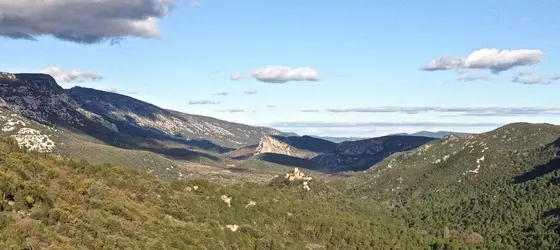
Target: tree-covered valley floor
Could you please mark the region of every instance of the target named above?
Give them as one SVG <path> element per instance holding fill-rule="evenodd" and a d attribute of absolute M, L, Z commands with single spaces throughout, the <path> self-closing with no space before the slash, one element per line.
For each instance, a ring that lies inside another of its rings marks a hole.
<path fill-rule="evenodd" d="M 513 171 L 499 171 L 478 180 L 474 186 L 455 185 L 456 179 L 445 179 L 446 174 L 454 169 L 438 165 L 422 170 L 398 169 L 386 172 L 385 182 L 390 182 L 393 177 L 409 175 L 402 191 L 390 195 L 378 186 L 367 187 L 363 184 L 372 180 L 372 171 L 349 180 L 317 180 L 310 183 L 311 191 L 304 190 L 300 182 L 287 182 L 280 177 L 265 185 L 248 183 L 231 186 L 223 186 L 203 180 L 185 181 L 171 181 L 129 168 L 108 165 L 92 165 L 86 162 L 63 159 L 58 156 L 24 151 L 11 141 L 0 141 L 0 249 L 554 249 L 560 242 L 555 214 L 560 206 L 560 188 L 556 184 L 560 176 L 556 170 L 557 148 L 554 144 L 527 151 L 527 155 L 502 161 L 507 165 L 511 162 Z M 447 186 L 446 191 L 435 192 L 431 189 L 435 184 Z M 231 197 L 230 205 L 224 201 L 222 196 Z"/>
<path fill-rule="evenodd" d="M 266 186 L 249 183 L 227 187 L 209 183 L 203 180 L 189 182 L 164 180 L 133 169 L 108 165 L 91 165 L 87 163 L 60 159 L 56 156 L 20 150 L 16 144 L 3 140 L 0 144 L 0 238 L 0 249 L 301 249 L 325 246 L 330 249 L 364 249 L 394 247 L 399 249 L 428 248 L 435 243 L 443 241 L 410 229 L 401 221 L 394 220 L 382 209 L 358 201 L 346 199 L 326 185 L 317 182 L 312 187 L 312 191 L 305 191 L 298 185 L 283 187 L 279 181 L 277 186 Z M 231 207 L 221 199 L 222 195 L 232 196 Z M 232 232 L 226 225 L 239 225 L 237 232 Z M 255 206 L 246 206 L 253 201 Z"/>

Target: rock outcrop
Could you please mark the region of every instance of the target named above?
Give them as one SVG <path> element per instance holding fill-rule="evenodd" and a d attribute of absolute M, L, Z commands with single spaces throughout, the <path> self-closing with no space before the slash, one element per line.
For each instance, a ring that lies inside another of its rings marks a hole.
<path fill-rule="evenodd" d="M 305 190 L 309 191 L 310 190 L 309 183 L 313 178 L 300 171 L 299 170 L 298 168 L 294 168 L 294 170 L 285 174 L 284 179 L 290 182 L 299 181 L 303 181 L 302 186 Z"/>
<path fill-rule="evenodd" d="M 337 144 L 329 141 L 308 136 L 292 136 L 288 137 L 271 135 L 262 137 L 255 151 L 255 155 L 268 153 L 284 155 L 307 159 L 312 158 L 322 153 L 330 151 L 335 149 Z"/>
<path fill-rule="evenodd" d="M 232 197 L 225 195 L 223 195 L 220 197 L 222 201 L 226 203 L 229 206 L 227 207 L 231 207 L 231 203 Z"/>

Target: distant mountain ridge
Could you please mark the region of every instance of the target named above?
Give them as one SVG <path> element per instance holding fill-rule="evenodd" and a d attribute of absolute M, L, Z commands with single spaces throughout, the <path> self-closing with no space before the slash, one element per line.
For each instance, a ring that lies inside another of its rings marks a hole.
<path fill-rule="evenodd" d="M 446 136 L 453 134 L 460 137 L 464 137 L 470 135 L 471 133 L 458 132 L 446 131 L 439 131 L 435 132 L 429 131 L 418 131 L 420 132 L 410 133 L 403 133 L 389 134 L 392 135 L 401 135 L 416 136 L 436 138 L 440 139 L 445 137 Z M 372 137 L 346 137 L 326 136 L 322 136 L 312 135 L 311 137 L 319 138 L 333 142 L 338 143 L 349 141 L 357 141 L 367 139 Z"/>
<path fill-rule="evenodd" d="M 403 133 L 393 134 L 396 135 L 404 135 L 419 136 L 436 138 L 440 139 L 450 135 L 453 135 L 461 137 L 465 137 L 473 133 L 458 132 L 446 131 L 439 131 L 435 132 L 429 131 L 418 131 L 420 132 L 410 133 Z"/>
<path fill-rule="evenodd" d="M 435 138 L 416 136 L 393 135 L 355 141 L 348 141 L 340 143 L 334 151 L 317 156 L 313 160 L 322 166 L 337 172 L 344 171 L 362 171 L 370 168 L 387 157 L 394 153 L 406 151 L 414 149 L 436 139 Z"/>
<path fill-rule="evenodd" d="M 309 136 L 296 137 L 266 136 L 261 139 L 259 144 L 227 153 L 223 156 L 238 159 L 248 159 L 252 157 L 282 165 L 289 165 L 331 173 L 346 171 L 361 171 L 369 168 L 390 155 L 394 153 L 413 149 L 435 139 L 434 138 L 415 136 L 387 136 L 356 141 L 348 141 L 340 143 L 335 143 L 325 140 Z"/>
<path fill-rule="evenodd" d="M 360 140 L 367 139 L 366 137 L 345 137 L 327 136 L 321 136 L 311 135 L 311 137 L 317 138 L 329 141 L 336 143 L 339 143 L 347 141 L 356 141 Z"/>

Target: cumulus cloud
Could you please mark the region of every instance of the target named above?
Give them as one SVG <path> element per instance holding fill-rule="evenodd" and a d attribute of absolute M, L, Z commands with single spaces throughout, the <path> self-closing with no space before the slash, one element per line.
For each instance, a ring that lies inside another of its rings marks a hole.
<path fill-rule="evenodd" d="M 238 74 L 234 74 L 230 76 L 230 80 L 238 80 L 249 79 L 253 78 L 259 81 L 269 83 L 286 83 L 292 81 L 319 81 L 320 79 L 318 71 L 312 68 L 308 67 L 293 68 L 282 66 L 269 66 L 264 68 L 258 68 L 253 70 L 249 76 L 245 76 Z"/>
<path fill-rule="evenodd" d="M 159 25 L 159 20 L 166 17 L 175 4 L 175 0 L 93 0 L 0 0 L 0 36 L 16 39 L 36 40 L 37 37 L 44 35 L 52 36 L 58 39 L 84 44 L 98 43 L 107 40 L 117 40 L 125 37 L 160 38 Z"/>
<path fill-rule="evenodd" d="M 62 69 L 58 67 L 49 67 L 40 71 L 41 73 L 51 75 L 56 81 L 60 82 L 79 83 L 89 81 L 99 81 L 103 79 L 103 77 L 99 75 L 92 72 L 86 71 L 73 70 L 67 71 Z"/>
<path fill-rule="evenodd" d="M 546 76 L 540 75 L 536 75 L 532 72 L 519 72 L 518 75 L 513 78 L 512 82 L 520 83 L 530 85 L 539 84 L 543 85 L 550 84 L 555 81 L 560 80 L 560 75 L 550 75 Z"/>
<path fill-rule="evenodd" d="M 439 71 L 450 70 L 460 68 L 460 67 L 462 63 L 462 59 L 458 57 L 452 56 L 443 56 L 437 60 L 433 60 L 431 61 L 427 64 L 421 67 L 420 70 L 429 71 Z"/>
<path fill-rule="evenodd" d="M 332 109 L 327 109 L 328 112 L 337 113 L 394 113 L 415 114 L 432 112 L 441 113 L 455 113 L 464 116 L 513 116 L 556 115 L 560 115 L 560 107 L 481 107 L 367 107 L 365 108 L 354 108 Z"/>
<path fill-rule="evenodd" d="M 217 92 L 219 93 L 215 93 L 214 95 L 219 96 L 228 96 L 228 93 L 226 92 Z"/>
<path fill-rule="evenodd" d="M 300 112 L 309 113 L 315 113 L 320 112 L 319 110 L 315 109 L 304 109 L 299 111 L 302 111 Z"/>
<path fill-rule="evenodd" d="M 192 100 L 187 104 L 192 105 L 216 105 L 221 103 L 219 102 L 207 100 Z"/>
<path fill-rule="evenodd" d="M 257 90 L 248 90 L 243 92 L 245 93 L 243 94 L 249 95 L 253 95 L 257 93 Z"/>
<path fill-rule="evenodd" d="M 463 58 L 451 56 L 444 56 L 437 60 L 434 60 L 421 67 L 420 70 L 429 71 L 441 71 L 459 69 L 484 69 L 489 71 L 494 74 L 498 74 L 516 67 L 525 66 L 536 64 L 542 60 L 544 53 L 540 50 L 529 49 L 507 50 L 491 49 L 485 48 L 471 52 L 468 56 Z"/>

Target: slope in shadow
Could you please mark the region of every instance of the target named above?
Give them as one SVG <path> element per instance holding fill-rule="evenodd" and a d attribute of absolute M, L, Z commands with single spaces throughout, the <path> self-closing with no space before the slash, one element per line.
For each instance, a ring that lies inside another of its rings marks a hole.
<path fill-rule="evenodd" d="M 319 138 L 315 138 L 310 136 L 287 136 L 289 137 L 281 136 L 272 136 L 272 137 L 289 145 L 296 148 L 310 151 L 319 153 L 320 152 L 325 152 L 335 150 L 338 144 L 336 143 L 325 140 Z"/>
<path fill-rule="evenodd" d="M 560 158 L 557 158 L 544 165 L 538 166 L 534 169 L 523 174 L 515 177 L 514 179 L 516 184 L 518 184 L 533 180 L 553 172 L 559 170 L 560 170 Z"/>
<path fill-rule="evenodd" d="M 314 170 L 322 172 L 326 172 L 325 169 L 318 164 L 310 160 L 286 155 L 270 153 L 262 153 L 257 156 L 258 159 L 262 161 L 278 164 L 280 165 L 296 167 L 304 169 Z"/>
<path fill-rule="evenodd" d="M 99 125 L 93 121 L 87 119 L 84 127 L 77 128 L 66 123 L 55 123 L 59 126 L 76 133 L 82 133 L 99 140 L 108 145 L 125 149 L 140 150 L 148 151 L 160 154 L 172 159 L 192 161 L 197 161 L 204 158 L 214 161 L 220 161 L 218 157 L 208 154 L 184 148 L 170 147 L 166 145 L 161 145 L 161 142 L 153 139 L 147 138 L 135 137 L 113 131 Z"/>
<path fill-rule="evenodd" d="M 543 176 L 556 171 L 560 169 L 560 158 L 556 158 L 543 165 L 538 166 L 530 171 L 527 172 L 514 178 L 515 183 L 517 184 L 529 181 Z M 560 150 L 560 138 L 550 145 L 554 147 L 557 151 Z M 558 180 L 552 180 L 553 182 Z"/>
<path fill-rule="evenodd" d="M 71 97 L 84 109 L 99 115 L 108 121 L 115 124 L 121 133 L 136 137 L 156 139 L 159 140 L 167 140 L 213 152 L 222 153 L 231 151 L 232 149 L 220 146 L 207 140 L 188 139 L 179 134 L 175 136 L 171 136 L 159 130 L 142 126 L 137 124 L 136 120 L 128 115 L 125 116 L 125 120 L 116 119 L 108 114 L 123 112 L 130 112 L 138 116 L 148 120 L 155 121 L 159 120 L 155 114 L 161 113 L 170 117 L 174 117 L 170 112 L 148 103 L 143 102 L 127 96 L 116 93 L 105 92 L 99 90 L 77 87 L 69 89 L 65 92 Z M 108 103 L 111 105 L 98 106 L 100 103 Z M 89 98 L 93 98 L 91 102 Z"/>

